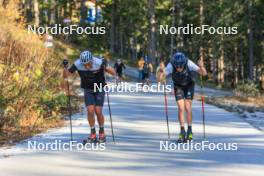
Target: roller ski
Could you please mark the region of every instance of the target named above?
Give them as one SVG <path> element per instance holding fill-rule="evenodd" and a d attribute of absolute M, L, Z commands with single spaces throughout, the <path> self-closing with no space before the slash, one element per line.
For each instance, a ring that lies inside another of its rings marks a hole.
<path fill-rule="evenodd" d="M 92 134 L 88 137 L 88 139 L 83 140 L 83 145 L 88 144 L 86 143 L 94 144 L 98 142 L 96 135 L 96 133 Z"/>
<path fill-rule="evenodd" d="M 183 132 L 180 132 L 179 137 L 177 141 L 177 143 L 185 143 L 186 141 L 185 135 L 185 131 L 181 131 Z"/>
<path fill-rule="evenodd" d="M 188 142 L 193 142 L 193 135 L 192 131 L 187 131 L 186 140 Z"/>
<path fill-rule="evenodd" d="M 105 143 L 106 141 L 106 137 L 104 132 L 100 133 L 99 134 L 99 138 L 98 143 Z"/>

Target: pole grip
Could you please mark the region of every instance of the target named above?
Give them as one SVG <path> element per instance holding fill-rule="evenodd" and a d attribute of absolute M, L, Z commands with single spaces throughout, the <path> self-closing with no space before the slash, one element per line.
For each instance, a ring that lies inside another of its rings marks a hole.
<path fill-rule="evenodd" d="M 65 59 L 64 58 L 63 63 L 64 68 L 68 68 L 67 67 L 69 63 L 67 59 Z"/>

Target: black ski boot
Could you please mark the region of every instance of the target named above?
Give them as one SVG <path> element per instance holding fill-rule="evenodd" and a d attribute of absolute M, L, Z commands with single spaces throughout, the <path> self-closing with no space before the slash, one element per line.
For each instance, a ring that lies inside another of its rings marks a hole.
<path fill-rule="evenodd" d="M 191 142 L 193 139 L 193 134 L 190 130 L 190 132 L 188 131 L 187 133 L 186 140 Z"/>
<path fill-rule="evenodd" d="M 189 126 L 187 131 L 186 140 L 191 142 L 193 139 L 192 127 L 190 126 Z"/>
<path fill-rule="evenodd" d="M 185 131 L 181 131 L 179 135 L 179 137 L 177 141 L 178 143 L 182 143 L 186 142 L 185 133 L 186 135 Z"/>

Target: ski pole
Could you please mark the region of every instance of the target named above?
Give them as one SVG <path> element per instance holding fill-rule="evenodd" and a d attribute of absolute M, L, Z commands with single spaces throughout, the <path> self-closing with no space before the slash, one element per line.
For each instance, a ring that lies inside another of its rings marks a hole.
<path fill-rule="evenodd" d="M 108 90 L 106 92 L 107 97 L 108 107 L 110 119 L 110 123 L 112 135 L 113 142 L 115 143 L 115 139 L 113 127 L 113 123 L 111 110 L 110 101 Z M 105 74 L 105 81 L 107 81 L 106 76 Z"/>
<path fill-rule="evenodd" d="M 164 87 L 165 85 L 164 90 L 164 95 L 165 109 L 165 113 L 167 124 L 168 138 L 169 141 L 170 139 L 170 135 L 169 124 L 168 109 L 168 104 L 166 90 L 166 83 L 164 83 Z"/>
<path fill-rule="evenodd" d="M 68 100 L 68 108 L 69 112 L 70 124 L 71 141 L 73 141 L 72 126 L 72 115 L 71 100 L 70 93 L 69 84 L 68 77 L 66 80 L 67 86 Z M 68 62 L 65 58 L 63 61 L 64 68 L 67 69 L 68 63 Z"/>
<path fill-rule="evenodd" d="M 204 102 L 203 87 L 203 81 L 202 76 L 200 76 L 201 86 L 201 91 L 202 97 L 201 95 L 202 103 L 202 112 L 203 126 L 204 140 L 206 136 L 205 135 L 205 113 Z"/>
<path fill-rule="evenodd" d="M 109 114 L 110 118 L 110 122 L 112 135 L 113 141 L 115 144 L 115 138 L 113 128 L 112 116 L 110 104 L 109 94 L 107 90 L 106 92 L 108 105 Z"/>

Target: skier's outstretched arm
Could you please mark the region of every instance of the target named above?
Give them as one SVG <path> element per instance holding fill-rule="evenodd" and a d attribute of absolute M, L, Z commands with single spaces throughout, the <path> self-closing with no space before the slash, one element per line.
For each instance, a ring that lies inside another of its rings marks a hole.
<path fill-rule="evenodd" d="M 195 64 L 193 61 L 189 60 L 188 60 L 188 68 L 192 71 L 194 71 L 198 73 L 203 76 L 206 76 L 207 74 L 207 72 L 202 61 L 200 60 L 199 59 L 198 64 Z"/>

